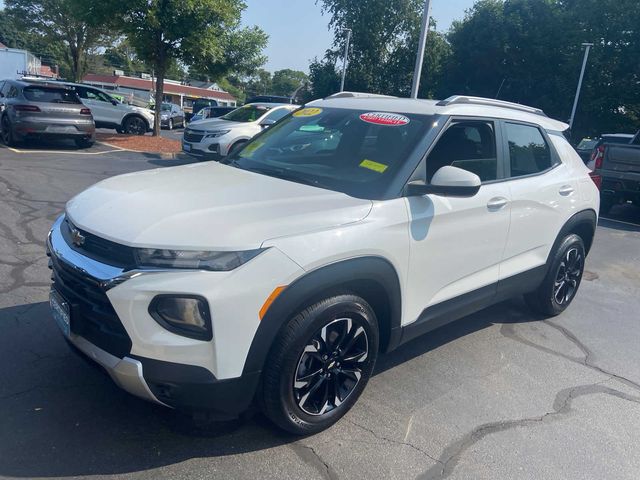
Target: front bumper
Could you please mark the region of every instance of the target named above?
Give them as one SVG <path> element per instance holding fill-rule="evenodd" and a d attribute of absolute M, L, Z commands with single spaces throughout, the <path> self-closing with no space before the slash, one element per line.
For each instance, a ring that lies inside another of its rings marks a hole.
<path fill-rule="evenodd" d="M 252 269 L 239 268 L 231 272 L 163 271 L 126 271 L 85 256 L 67 244 L 60 228 L 64 219 L 63 215 L 54 224 L 46 243 L 54 280 L 53 286 L 71 306 L 71 333 L 66 339 L 76 348 L 103 367 L 121 388 L 139 397 L 162 405 L 183 409 L 205 409 L 215 411 L 222 417 L 234 417 L 252 403 L 261 372 L 244 372 L 244 365 L 259 322 L 258 313 L 261 305 L 275 287 L 273 273 L 277 269 L 288 274 L 283 283 L 299 275 L 299 267 L 274 248 L 251 260 L 256 266 Z M 213 325 L 213 341 L 189 339 L 166 330 L 149 315 L 148 307 L 154 296 L 167 293 L 191 293 L 205 297 L 212 309 Z M 250 283 L 252 287 L 251 293 L 246 288 Z"/>

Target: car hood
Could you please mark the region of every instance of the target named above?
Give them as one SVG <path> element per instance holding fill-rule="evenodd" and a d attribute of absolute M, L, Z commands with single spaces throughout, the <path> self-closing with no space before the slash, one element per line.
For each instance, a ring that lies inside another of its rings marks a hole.
<path fill-rule="evenodd" d="M 354 198 L 344 194 L 275 178 L 212 162 L 165 168 L 112 177 L 93 186 L 76 196 L 67 203 L 66 212 L 71 221 L 80 228 L 106 239 L 129 246 L 176 249 L 256 249 L 266 240 L 336 227 L 361 220 L 367 216 L 372 206 L 372 201 Z"/>
<path fill-rule="evenodd" d="M 250 125 L 254 122 L 238 122 L 226 120 L 219 118 L 213 118 L 209 119 L 198 120 L 190 123 L 189 128 L 196 130 L 210 130 L 214 128 L 232 128 Z"/>

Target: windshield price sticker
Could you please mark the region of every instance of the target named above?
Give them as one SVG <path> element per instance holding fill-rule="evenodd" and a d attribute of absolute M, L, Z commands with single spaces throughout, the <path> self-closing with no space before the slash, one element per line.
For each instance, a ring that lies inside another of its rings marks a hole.
<path fill-rule="evenodd" d="M 370 170 L 372 170 L 379 173 L 383 173 L 388 167 L 388 165 L 387 165 L 367 159 L 365 159 L 360 163 L 360 167 L 366 168 Z"/>
<path fill-rule="evenodd" d="M 389 126 L 401 126 L 406 125 L 410 123 L 410 119 L 403 115 L 393 113 L 379 112 L 369 112 L 360 115 L 360 119 L 365 122 L 378 125 Z"/>
<path fill-rule="evenodd" d="M 319 115 L 322 111 L 322 109 L 320 108 L 305 108 L 295 112 L 293 115 L 295 117 L 311 117 Z"/>

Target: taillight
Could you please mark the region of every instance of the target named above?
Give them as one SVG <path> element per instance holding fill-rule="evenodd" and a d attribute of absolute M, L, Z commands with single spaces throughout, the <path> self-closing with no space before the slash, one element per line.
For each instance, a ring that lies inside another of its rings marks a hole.
<path fill-rule="evenodd" d="M 33 112 L 41 112 L 40 108 L 34 105 L 13 105 L 13 109 L 16 111 Z"/>
<path fill-rule="evenodd" d="M 91 115 L 91 110 L 88 108 L 83 108 L 80 110 L 80 114 L 83 115 Z"/>
<path fill-rule="evenodd" d="M 601 189 L 602 181 L 602 177 L 599 175 L 592 173 L 594 172 L 589 172 L 591 173 L 589 174 L 592 180 L 598 189 L 599 190 Z"/>
<path fill-rule="evenodd" d="M 591 158 L 592 161 L 594 161 L 594 170 L 602 168 L 602 165 L 604 157 L 605 151 L 605 145 L 601 145 L 595 149 L 592 153 Z"/>

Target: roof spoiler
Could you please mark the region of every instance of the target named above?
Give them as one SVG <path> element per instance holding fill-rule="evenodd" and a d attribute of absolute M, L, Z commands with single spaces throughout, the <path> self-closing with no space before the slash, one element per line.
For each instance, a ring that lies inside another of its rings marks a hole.
<path fill-rule="evenodd" d="M 442 106 L 446 106 L 459 104 L 476 105 L 481 105 L 505 108 L 530 113 L 547 117 L 543 110 L 516 103 L 499 100 L 480 97 L 457 95 L 455 95 L 439 102 L 435 105 Z"/>

